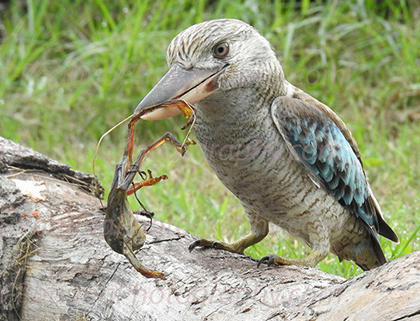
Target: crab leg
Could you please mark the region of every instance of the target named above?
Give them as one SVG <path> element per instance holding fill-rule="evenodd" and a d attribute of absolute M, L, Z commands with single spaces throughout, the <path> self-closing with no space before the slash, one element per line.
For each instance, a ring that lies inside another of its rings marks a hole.
<path fill-rule="evenodd" d="M 126 190 L 128 195 L 133 193 L 142 187 L 146 186 L 150 186 L 156 184 L 161 180 L 167 178 L 167 176 L 163 175 L 159 177 L 153 177 L 149 171 L 149 176 L 150 177 L 139 183 L 135 183 L 134 187 L 130 187 L 134 178 L 137 173 L 147 154 L 151 151 L 157 148 L 166 142 L 168 142 L 174 146 L 181 155 L 184 155 L 186 150 L 185 146 L 188 145 L 195 144 L 195 142 L 188 140 L 185 145 L 178 141 L 172 134 L 168 132 L 161 137 L 157 140 L 142 150 L 134 163 L 132 164 L 130 169 L 128 170 L 124 180 L 119 186 L 119 189 Z"/>
<path fill-rule="evenodd" d="M 126 165 L 126 171 L 128 171 L 128 167 L 132 162 L 132 158 L 134 142 L 135 124 L 142 116 L 153 110 L 153 108 L 143 111 L 134 116 L 130 121 L 128 125 L 127 144 L 124 153 L 123 157 L 123 161 Z M 182 100 L 178 100 L 170 102 L 158 107 L 163 108 L 173 106 L 177 107 L 182 113 L 188 121 L 186 125 L 182 128 L 184 129 L 190 126 L 194 123 L 195 119 L 195 112 L 193 107 L 186 102 Z M 166 135 L 170 135 L 169 139 L 173 145 L 177 147 L 177 150 L 181 149 L 185 143 L 181 144 L 174 138 L 172 134 L 168 133 L 161 137 L 161 139 Z M 152 144 L 158 143 L 159 140 Z M 160 143 L 156 146 L 157 147 L 160 145 Z M 181 153 L 183 155 L 185 151 Z M 188 137 L 189 132 L 186 136 Z M 151 147 L 153 149 L 156 147 Z"/>

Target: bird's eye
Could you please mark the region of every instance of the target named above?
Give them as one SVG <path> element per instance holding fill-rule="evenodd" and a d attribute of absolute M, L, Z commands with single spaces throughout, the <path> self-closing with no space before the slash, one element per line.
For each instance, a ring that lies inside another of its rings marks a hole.
<path fill-rule="evenodd" d="M 213 56 L 217 58 L 222 58 L 226 56 L 228 54 L 229 50 L 229 46 L 226 42 L 218 44 L 213 48 Z"/>

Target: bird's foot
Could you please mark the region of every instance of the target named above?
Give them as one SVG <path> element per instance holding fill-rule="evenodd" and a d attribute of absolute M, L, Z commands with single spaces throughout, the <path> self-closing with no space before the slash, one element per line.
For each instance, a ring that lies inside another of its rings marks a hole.
<path fill-rule="evenodd" d="M 214 241 L 203 239 L 199 239 L 190 244 L 188 248 L 190 252 L 196 248 L 197 247 L 206 248 L 210 248 L 228 251 L 230 252 L 242 254 L 244 249 L 236 244 L 236 242 L 231 244 L 226 243 L 222 242 Z"/>
<path fill-rule="evenodd" d="M 262 258 L 258 261 L 257 268 L 263 263 L 267 263 L 268 266 L 275 265 L 295 265 L 311 267 L 315 267 L 321 260 L 325 258 L 327 254 L 324 254 L 317 250 L 315 250 L 305 258 L 287 258 L 275 255 L 270 255 Z"/>
<path fill-rule="evenodd" d="M 291 262 L 291 259 L 289 259 L 275 255 L 267 255 L 269 256 L 265 256 L 258 261 L 257 267 L 264 263 L 267 263 L 268 266 L 277 265 L 291 265 L 295 264 Z"/>

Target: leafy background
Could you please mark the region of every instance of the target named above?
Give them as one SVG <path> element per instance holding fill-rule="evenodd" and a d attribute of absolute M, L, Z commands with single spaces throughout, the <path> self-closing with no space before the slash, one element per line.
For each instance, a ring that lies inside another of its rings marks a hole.
<path fill-rule="evenodd" d="M 333 1 L 179 0 L 175 1 L 47 0 L 16 1 L 0 4 L 0 135 L 26 145 L 81 170 L 91 172 L 95 145 L 102 133 L 130 114 L 136 105 L 166 71 L 165 50 L 171 39 L 179 32 L 190 25 L 208 19 L 225 17 L 241 19 L 253 25 L 269 39 L 278 54 L 288 80 L 332 107 L 345 121 L 358 141 L 371 184 L 388 221 L 401 238 L 400 245 L 380 239 L 387 257 L 393 259 L 420 249 L 420 215 L 420 4 L 416 1 Z M 139 193 L 143 202 L 157 213 L 157 218 L 183 228 L 196 236 L 228 241 L 235 240 L 248 232 L 249 226 L 238 202 L 218 181 L 206 163 L 199 147 L 194 146 L 183 159 L 169 147 L 164 147 L 150 156 L 145 167 L 153 169 L 155 174 L 168 173 L 169 180 Z M 293 257 L 302 257 L 310 250 L 273 225 L 270 235 L 262 242 L 248 249 L 246 253 L 257 258 L 272 253 Z M 121 158 L 126 132 L 124 125 L 106 138 L 97 161 L 97 174 L 105 187 L 110 187 L 115 163 Z M 180 117 L 171 120 L 141 123 L 137 127 L 137 147 L 147 144 L 169 129 L 181 138 L 185 134 L 179 130 L 185 120 Z M 324 271 L 349 277 L 362 272 L 352 262 L 339 263 L 337 258 L 331 255 L 318 265 Z"/>

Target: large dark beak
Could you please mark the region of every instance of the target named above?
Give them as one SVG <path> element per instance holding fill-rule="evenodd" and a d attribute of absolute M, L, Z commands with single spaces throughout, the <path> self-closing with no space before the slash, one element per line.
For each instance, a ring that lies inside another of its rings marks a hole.
<path fill-rule="evenodd" d="M 141 118 L 147 120 L 157 120 L 171 117 L 181 113 L 180 109 L 175 105 L 167 104 L 167 102 L 178 100 L 183 100 L 190 104 L 194 104 L 204 99 L 217 90 L 217 77 L 225 67 L 210 70 L 206 69 L 198 69 L 194 68 L 186 70 L 179 65 L 175 64 L 170 69 L 163 77 L 135 108 L 134 115 L 146 111 L 150 109 L 150 111 L 145 113 Z M 161 108 L 157 106 L 165 104 Z"/>

